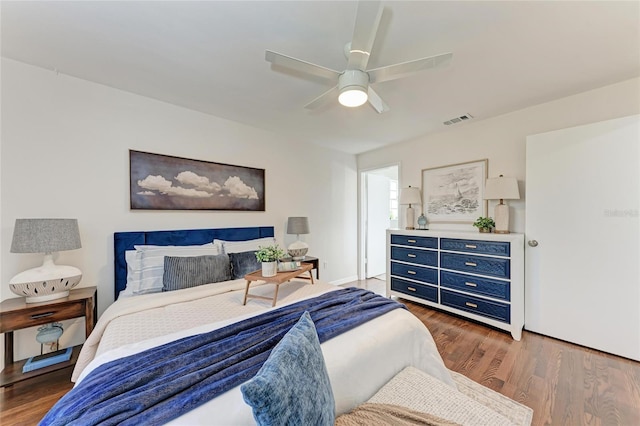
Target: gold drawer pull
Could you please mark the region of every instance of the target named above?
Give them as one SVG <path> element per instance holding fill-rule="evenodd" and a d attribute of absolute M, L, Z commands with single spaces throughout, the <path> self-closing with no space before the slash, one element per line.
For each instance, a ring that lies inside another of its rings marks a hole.
<path fill-rule="evenodd" d="M 477 287 L 477 284 L 472 282 L 465 282 L 465 285 L 472 287 Z"/>
<path fill-rule="evenodd" d="M 476 263 L 472 262 L 465 262 L 465 265 L 468 266 L 476 267 L 477 265 Z"/>
<path fill-rule="evenodd" d="M 406 241 L 408 241 L 408 243 L 416 243 L 416 240 L 411 239 Z"/>
<path fill-rule="evenodd" d="M 475 245 L 469 244 L 465 244 L 465 248 L 475 249 L 478 247 Z"/>
<path fill-rule="evenodd" d="M 476 308 L 477 308 L 477 305 L 473 303 L 469 302 L 465 302 L 465 305 L 469 307 Z"/>
<path fill-rule="evenodd" d="M 416 290 L 415 288 L 411 287 L 407 287 L 408 290 L 411 291 L 415 292 Z"/>
<path fill-rule="evenodd" d="M 414 271 L 408 270 L 407 273 L 410 274 L 414 275 L 417 273 Z"/>
<path fill-rule="evenodd" d="M 416 258 L 416 255 L 414 254 L 407 254 L 408 257 L 412 258 Z"/>

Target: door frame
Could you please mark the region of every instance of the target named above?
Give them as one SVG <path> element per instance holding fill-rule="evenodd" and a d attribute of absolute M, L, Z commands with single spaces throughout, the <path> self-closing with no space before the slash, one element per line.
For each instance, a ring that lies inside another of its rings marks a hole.
<path fill-rule="evenodd" d="M 367 213 L 366 208 L 367 202 L 366 198 L 367 194 L 365 186 L 366 184 L 366 179 L 364 179 L 364 175 L 376 170 L 392 167 L 397 167 L 398 175 L 398 188 L 401 187 L 401 162 L 393 162 L 391 163 L 386 163 L 358 170 L 358 251 L 357 255 L 358 261 L 358 280 L 364 280 L 366 276 L 365 251 L 366 251 L 366 231 Z"/>

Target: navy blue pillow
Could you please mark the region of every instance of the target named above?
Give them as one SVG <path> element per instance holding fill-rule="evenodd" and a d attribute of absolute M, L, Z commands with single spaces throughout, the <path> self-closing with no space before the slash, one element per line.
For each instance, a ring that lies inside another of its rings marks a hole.
<path fill-rule="evenodd" d="M 257 259 L 255 255 L 256 251 L 245 251 L 247 252 L 231 253 L 228 254 L 231 266 L 231 271 L 233 279 L 243 278 L 247 274 L 261 269 L 261 263 Z"/>
<path fill-rule="evenodd" d="M 335 402 L 315 326 L 308 312 L 305 312 L 299 320 L 273 349 L 269 357 L 257 374 L 241 386 L 241 392 L 246 403 L 252 407 L 254 417 L 258 425 L 304 425 L 333 426 L 335 421 Z"/>

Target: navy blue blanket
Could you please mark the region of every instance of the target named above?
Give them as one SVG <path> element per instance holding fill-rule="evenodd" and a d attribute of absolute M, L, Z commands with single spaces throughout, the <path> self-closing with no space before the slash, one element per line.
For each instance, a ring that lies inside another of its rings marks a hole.
<path fill-rule="evenodd" d="M 314 321 L 321 343 L 387 312 L 405 306 L 366 290 L 348 288 L 335 291 L 274 310 L 220 329 L 182 339 L 104 364 L 94 370 L 81 382 L 62 398 L 41 421 L 40 425 L 160 424 L 170 421 L 248 380 L 256 374 L 275 346 L 306 310 Z"/>

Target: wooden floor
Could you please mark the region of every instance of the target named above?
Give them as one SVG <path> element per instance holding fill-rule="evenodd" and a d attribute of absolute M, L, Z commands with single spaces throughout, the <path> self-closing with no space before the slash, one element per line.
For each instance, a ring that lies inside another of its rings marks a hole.
<path fill-rule="evenodd" d="M 640 363 L 525 331 L 520 342 L 514 341 L 509 334 L 410 302 L 399 300 L 429 328 L 447 367 L 534 409 L 533 425 L 609 425 L 640 426 Z M 44 380 L 20 383 L 0 391 L 0 424 L 4 426 L 13 425 L 35 425 L 55 402 L 71 388 L 70 369 L 46 376 Z M 348 284 L 384 293 L 384 281 L 372 279 Z"/>

